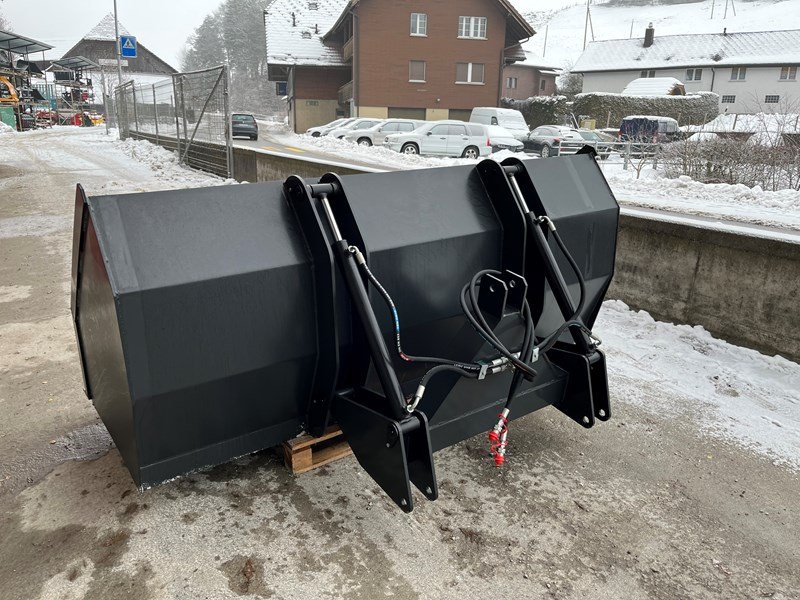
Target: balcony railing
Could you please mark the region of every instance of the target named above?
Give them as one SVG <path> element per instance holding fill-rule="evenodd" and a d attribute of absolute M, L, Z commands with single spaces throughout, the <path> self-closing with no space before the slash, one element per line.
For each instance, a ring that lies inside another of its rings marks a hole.
<path fill-rule="evenodd" d="M 353 42 L 354 38 L 350 37 L 344 44 L 342 49 L 343 57 L 344 61 L 346 62 L 351 60 L 353 56 Z"/>
<path fill-rule="evenodd" d="M 339 88 L 338 93 L 338 100 L 340 104 L 344 105 L 348 104 L 353 97 L 353 81 L 351 80 Z"/>

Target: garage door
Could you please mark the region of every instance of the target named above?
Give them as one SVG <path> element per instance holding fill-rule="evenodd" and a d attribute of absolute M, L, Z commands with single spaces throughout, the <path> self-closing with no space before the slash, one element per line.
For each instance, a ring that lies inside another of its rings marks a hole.
<path fill-rule="evenodd" d="M 398 118 L 422 120 L 426 120 L 426 109 L 422 108 L 408 108 L 388 107 L 388 118 Z"/>

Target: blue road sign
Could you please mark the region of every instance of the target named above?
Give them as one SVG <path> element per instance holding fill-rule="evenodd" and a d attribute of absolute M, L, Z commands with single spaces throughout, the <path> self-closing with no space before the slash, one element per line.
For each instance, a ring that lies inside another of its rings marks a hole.
<path fill-rule="evenodd" d="M 122 57 L 127 58 L 137 58 L 137 42 L 135 36 L 127 36 L 121 35 L 119 38 L 120 49 L 120 53 Z"/>

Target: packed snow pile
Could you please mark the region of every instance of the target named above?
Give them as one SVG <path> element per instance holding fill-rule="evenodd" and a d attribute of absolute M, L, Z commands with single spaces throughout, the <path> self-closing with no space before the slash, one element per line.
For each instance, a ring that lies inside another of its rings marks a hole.
<path fill-rule="evenodd" d="M 0 134 L 13 133 L 17 132 L 14 128 L 1 121 L 0 122 Z"/>
<path fill-rule="evenodd" d="M 727 219 L 770 226 L 800 230 L 800 191 L 789 189 L 774 191 L 766 191 L 760 188 L 741 185 L 702 183 L 685 176 L 667 178 L 661 172 L 650 169 L 643 170 L 641 178 L 637 179 L 634 170 L 625 171 L 606 167 L 604 173 L 618 200 L 622 204 L 702 216 Z"/>
<path fill-rule="evenodd" d="M 681 421 L 688 417 L 710 436 L 743 446 L 775 462 L 800 472 L 800 365 L 779 357 L 772 357 L 716 339 L 703 328 L 657 322 L 645 311 L 633 312 L 621 301 L 606 301 L 594 329 L 603 340 L 608 359 L 609 381 L 614 399 Z"/>

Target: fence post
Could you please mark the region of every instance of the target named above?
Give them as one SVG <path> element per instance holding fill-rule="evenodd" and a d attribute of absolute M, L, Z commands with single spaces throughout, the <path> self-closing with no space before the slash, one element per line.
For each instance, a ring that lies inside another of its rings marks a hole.
<path fill-rule="evenodd" d="M 630 160 L 631 148 L 631 143 L 632 142 L 628 141 L 625 146 L 625 150 L 623 158 L 623 170 L 627 170 L 629 165 Z"/>
<path fill-rule="evenodd" d="M 175 118 L 176 130 L 175 135 L 179 160 L 181 155 L 180 125 L 178 110 L 178 95 L 175 75 L 172 76 L 173 88 L 173 94 L 170 99 Z"/>
<path fill-rule="evenodd" d="M 226 160 L 227 164 L 228 177 L 233 178 L 232 134 L 231 125 L 231 120 L 229 100 L 229 74 L 227 66 L 225 66 L 225 75 L 223 79 L 223 113 L 225 121 Z"/>
<path fill-rule="evenodd" d="M 134 120 L 135 127 L 137 133 L 139 132 L 138 117 L 138 112 L 136 104 L 136 100 L 135 85 L 131 87 L 132 91 L 133 104 Z"/>
<path fill-rule="evenodd" d="M 153 104 L 154 110 L 155 133 L 156 137 L 156 143 L 159 144 L 159 139 L 158 118 L 157 103 L 156 96 L 155 85 L 152 85 Z"/>
<path fill-rule="evenodd" d="M 184 89 L 184 79 L 182 75 L 180 78 L 180 102 L 183 125 L 183 130 L 186 137 L 185 142 L 186 147 L 182 154 L 179 158 L 179 162 L 183 163 L 184 154 L 188 160 L 188 124 L 186 112 Z M 186 163 L 188 166 L 188 161 Z"/>

